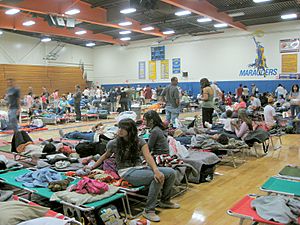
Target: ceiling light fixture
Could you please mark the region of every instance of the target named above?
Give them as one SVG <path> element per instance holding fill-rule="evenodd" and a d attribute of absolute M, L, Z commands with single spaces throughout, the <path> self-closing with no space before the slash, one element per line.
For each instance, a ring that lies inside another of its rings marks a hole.
<path fill-rule="evenodd" d="M 121 41 L 128 41 L 132 39 L 129 37 L 123 37 L 125 38 L 120 38 Z"/>
<path fill-rule="evenodd" d="M 120 31 L 119 34 L 123 35 L 133 33 L 130 31 Z"/>
<path fill-rule="evenodd" d="M 128 21 L 123 21 L 125 22 L 120 22 L 119 25 L 122 26 L 128 26 L 132 25 L 132 22 Z"/>
<path fill-rule="evenodd" d="M 236 17 L 243 16 L 246 14 L 243 12 L 235 12 L 237 13 L 233 13 L 227 14 L 231 17 Z"/>
<path fill-rule="evenodd" d="M 203 17 L 205 18 L 201 18 L 197 19 L 197 22 L 202 23 L 210 22 L 213 20 L 207 17 Z"/>
<path fill-rule="evenodd" d="M 84 30 L 80 30 L 80 31 L 75 32 L 75 34 L 80 35 L 86 34 L 88 32 Z"/>
<path fill-rule="evenodd" d="M 1 29 L 0 31 L 0 35 L 2 35 L 4 33 Z"/>
<path fill-rule="evenodd" d="M 170 35 L 170 34 L 174 34 L 176 32 L 173 30 L 167 30 L 169 31 L 164 31 L 163 34 Z"/>
<path fill-rule="evenodd" d="M 30 20 L 28 21 L 23 22 L 23 26 L 31 26 L 35 24 L 35 21 Z"/>
<path fill-rule="evenodd" d="M 150 26 L 142 28 L 143 31 L 149 31 L 154 30 L 154 27 Z"/>
<path fill-rule="evenodd" d="M 281 19 L 286 20 L 290 19 L 294 19 L 297 18 L 297 14 L 293 13 L 294 14 L 289 14 L 281 15 Z"/>
<path fill-rule="evenodd" d="M 219 24 L 214 24 L 214 27 L 217 28 L 223 28 L 228 27 L 228 24 L 224 23 L 217 23 Z"/>
<path fill-rule="evenodd" d="M 72 9 L 67 11 L 66 10 L 65 14 L 70 15 L 75 15 L 81 12 L 80 11 L 79 9 Z"/>
<path fill-rule="evenodd" d="M 191 13 L 191 12 L 187 10 L 182 10 L 184 11 L 179 11 L 174 14 L 177 16 L 184 16 L 192 14 Z"/>
<path fill-rule="evenodd" d="M 41 42 L 50 42 L 51 40 L 51 38 L 43 38 L 42 37 Z"/>
<path fill-rule="evenodd" d="M 259 3 L 268 2 L 272 0 L 253 0 L 254 3 Z"/>
<path fill-rule="evenodd" d="M 86 46 L 88 47 L 92 47 L 96 45 L 95 43 L 91 42 L 89 43 L 87 43 Z"/>
<path fill-rule="evenodd" d="M 13 9 L 9 9 L 5 11 L 5 14 L 8 15 L 14 15 L 20 12 L 20 10 L 19 9 L 11 8 Z"/>
<path fill-rule="evenodd" d="M 129 14 L 135 12 L 136 12 L 136 8 L 128 8 L 121 10 L 120 13 L 125 14 Z"/>

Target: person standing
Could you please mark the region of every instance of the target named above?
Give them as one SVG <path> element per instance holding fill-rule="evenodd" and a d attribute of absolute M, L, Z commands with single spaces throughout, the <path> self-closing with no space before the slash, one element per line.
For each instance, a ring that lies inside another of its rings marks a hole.
<path fill-rule="evenodd" d="M 202 78 L 200 81 L 201 90 L 202 94 L 200 99 L 203 101 L 202 106 L 202 122 L 204 127 L 205 125 L 206 122 L 210 124 L 212 124 L 212 117 L 214 109 L 214 91 L 210 84 L 209 80 L 206 78 Z"/>
<path fill-rule="evenodd" d="M 127 91 L 126 93 L 125 88 L 122 88 L 120 95 L 120 99 L 119 102 L 121 106 L 121 112 L 127 111 L 129 110 L 128 107 L 128 100 Z"/>
<path fill-rule="evenodd" d="M 151 87 L 148 85 L 147 85 L 144 92 L 145 99 L 145 103 L 147 104 L 150 103 L 150 102 L 152 98 L 153 93 Z"/>
<path fill-rule="evenodd" d="M 286 98 L 287 90 L 280 84 L 279 84 L 275 91 L 275 93 L 277 97 L 277 99 L 279 99 L 281 95 L 285 98 Z"/>
<path fill-rule="evenodd" d="M 74 101 L 74 105 L 76 117 L 76 122 L 82 121 L 81 120 L 81 111 L 80 106 L 81 98 L 82 94 L 81 93 L 80 86 L 78 85 L 75 86 Z"/>
<path fill-rule="evenodd" d="M 251 86 L 251 95 L 254 95 L 256 98 L 257 96 L 259 92 L 259 91 L 255 84 L 253 83 Z"/>
<path fill-rule="evenodd" d="M 178 118 L 180 111 L 180 106 L 179 108 L 180 101 L 179 90 L 177 84 L 178 86 L 178 81 L 177 77 L 172 77 L 171 80 L 171 85 L 170 85 L 164 89 L 161 96 L 163 101 L 166 102 L 166 108 L 165 106 L 166 116 L 166 120 L 170 123 L 175 124 L 175 120 Z"/>
<path fill-rule="evenodd" d="M 292 87 L 292 89 L 289 97 L 290 101 L 291 117 L 293 118 L 299 114 L 300 112 L 300 105 L 299 107 L 300 99 L 300 95 L 299 88 L 298 84 L 294 84 Z"/>
<path fill-rule="evenodd" d="M 44 108 L 47 108 L 47 106 L 49 103 L 49 99 L 50 95 L 46 88 L 47 87 L 42 87 L 43 92 L 42 93 L 41 98 L 42 96 L 45 100 L 45 104 Z"/>
<path fill-rule="evenodd" d="M 220 89 L 217 85 L 217 81 L 214 81 L 211 85 L 212 90 L 213 88 L 214 94 L 214 99 L 219 98 L 217 97 L 221 97 L 222 93 Z"/>
<path fill-rule="evenodd" d="M 237 99 L 242 96 L 243 92 L 243 88 L 241 83 L 237 89 L 236 88 L 236 93 Z"/>
<path fill-rule="evenodd" d="M 11 79 L 7 79 L 7 84 L 8 88 L 7 92 L 8 108 L 9 127 L 10 130 L 11 128 L 14 132 L 18 131 L 18 118 L 20 111 L 20 92 L 19 88 L 16 87 L 13 79 L 9 78 Z"/>

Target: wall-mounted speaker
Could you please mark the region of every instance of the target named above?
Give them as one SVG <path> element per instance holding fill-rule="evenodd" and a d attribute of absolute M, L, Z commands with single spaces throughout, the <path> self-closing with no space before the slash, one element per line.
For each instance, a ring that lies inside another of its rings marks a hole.
<path fill-rule="evenodd" d="M 188 72 L 182 72 L 182 77 L 188 77 Z"/>

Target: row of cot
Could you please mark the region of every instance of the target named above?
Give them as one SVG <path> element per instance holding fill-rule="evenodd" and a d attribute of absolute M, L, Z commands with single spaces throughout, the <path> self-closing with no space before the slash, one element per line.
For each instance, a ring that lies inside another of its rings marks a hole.
<path fill-rule="evenodd" d="M 292 165 L 287 165 L 281 170 L 277 176 L 270 177 L 261 187 L 260 190 L 268 193 L 268 195 L 274 194 L 279 195 L 287 196 L 291 198 L 300 198 L 300 167 Z M 259 196 L 253 194 L 249 194 L 243 198 L 227 211 L 228 215 L 240 218 L 240 225 L 244 224 L 245 220 L 250 220 L 257 224 L 261 223 L 264 224 L 281 225 L 285 225 L 277 221 L 273 221 L 267 220 L 259 216 L 257 212 L 251 207 L 251 203 Z M 300 215 L 297 221 L 296 224 L 300 224 Z"/>

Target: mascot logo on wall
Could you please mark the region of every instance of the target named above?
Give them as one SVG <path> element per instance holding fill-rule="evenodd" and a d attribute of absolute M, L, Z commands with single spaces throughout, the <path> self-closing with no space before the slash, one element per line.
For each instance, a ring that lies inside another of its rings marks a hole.
<path fill-rule="evenodd" d="M 266 70 L 268 67 L 267 68 L 266 58 L 264 53 L 264 49 L 263 45 L 259 42 L 257 41 L 255 37 L 253 37 L 253 39 L 256 45 L 256 55 L 257 53 L 254 63 L 247 65 L 251 68 L 252 68 L 256 69 L 259 75 L 263 75 L 266 76 Z"/>
<path fill-rule="evenodd" d="M 265 76 L 263 77 L 270 76 L 276 76 L 278 73 L 278 69 L 269 69 L 267 65 L 267 62 L 265 54 L 265 49 L 261 42 L 257 41 L 256 37 L 262 37 L 264 36 L 264 32 L 259 30 L 253 33 L 253 39 L 256 46 L 256 56 L 254 62 L 248 65 L 249 69 L 250 67 L 252 69 L 242 70 L 240 72 L 240 76 Z"/>

